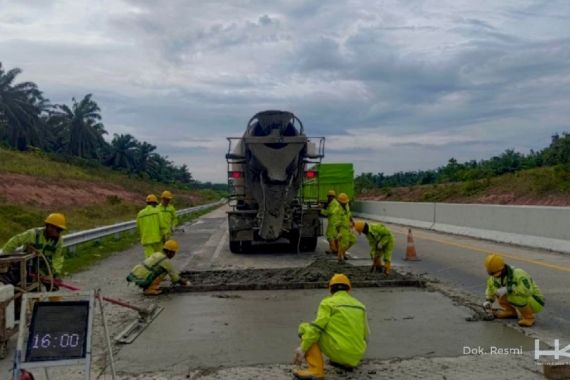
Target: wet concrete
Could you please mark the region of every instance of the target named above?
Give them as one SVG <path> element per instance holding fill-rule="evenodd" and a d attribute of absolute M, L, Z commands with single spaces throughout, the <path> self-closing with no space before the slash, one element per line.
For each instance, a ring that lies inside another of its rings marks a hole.
<path fill-rule="evenodd" d="M 143 373 L 149 371 L 180 375 L 197 368 L 239 366 L 290 362 L 294 348 L 298 345 L 297 327 L 300 322 L 313 320 L 319 302 L 327 293 L 323 290 L 305 290 L 293 291 L 234 292 L 206 294 L 178 294 L 162 301 L 166 309 L 133 344 L 123 347 L 119 353 L 117 367 L 124 374 Z M 462 356 L 464 347 L 482 347 L 488 350 L 492 346 L 533 349 L 533 341 L 499 322 L 484 322 L 464 323 L 471 311 L 453 304 L 451 300 L 439 293 L 418 289 L 398 288 L 393 290 L 381 289 L 357 289 L 353 294 L 367 306 L 371 331 L 366 358 L 373 359 L 428 357 L 447 357 Z"/>

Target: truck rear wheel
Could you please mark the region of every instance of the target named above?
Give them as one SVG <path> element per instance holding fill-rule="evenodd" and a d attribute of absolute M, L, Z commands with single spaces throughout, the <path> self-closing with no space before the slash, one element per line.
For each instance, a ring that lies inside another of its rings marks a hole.
<path fill-rule="evenodd" d="M 301 251 L 308 252 L 314 252 L 317 246 L 318 242 L 318 237 L 314 236 L 315 237 L 305 237 L 301 238 L 300 247 Z"/>
<path fill-rule="evenodd" d="M 230 251 L 233 253 L 245 253 L 250 251 L 252 246 L 251 241 L 239 241 L 235 240 L 237 241 L 230 241 L 229 244 Z"/>

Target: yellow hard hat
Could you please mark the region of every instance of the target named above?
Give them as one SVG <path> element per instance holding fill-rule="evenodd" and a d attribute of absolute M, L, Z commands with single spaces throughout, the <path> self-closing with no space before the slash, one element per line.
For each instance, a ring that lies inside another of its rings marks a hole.
<path fill-rule="evenodd" d="M 166 190 L 162 192 L 161 197 L 161 198 L 168 199 L 169 199 L 169 200 L 173 198 L 173 196 L 171 192 L 167 190 Z"/>
<path fill-rule="evenodd" d="M 366 224 L 367 223 L 361 220 L 357 220 L 354 225 L 354 229 L 360 234 L 364 231 L 364 228 Z"/>
<path fill-rule="evenodd" d="M 174 240 L 168 240 L 164 243 L 163 248 L 170 251 L 177 252 L 179 248 L 178 243 Z"/>
<path fill-rule="evenodd" d="M 66 229 L 66 220 L 64 215 L 60 213 L 53 213 L 48 215 L 44 222 L 47 224 L 50 224 L 55 226 L 61 229 Z"/>
<path fill-rule="evenodd" d="M 349 202 L 349 198 L 347 194 L 345 193 L 340 193 L 337 199 L 341 204 L 347 204 Z"/>
<path fill-rule="evenodd" d="M 146 198 L 146 203 L 158 203 L 158 201 L 157 197 L 153 194 L 149 194 Z"/>
<path fill-rule="evenodd" d="M 333 285 L 342 284 L 348 286 L 348 290 L 351 290 L 352 287 L 349 278 L 344 274 L 334 274 L 331 278 L 329 282 L 329 290 Z"/>
<path fill-rule="evenodd" d="M 327 196 L 331 196 L 336 197 L 336 193 L 335 190 L 329 190 L 327 194 Z"/>
<path fill-rule="evenodd" d="M 505 263 L 503 257 L 496 254 L 492 254 L 488 256 L 487 257 L 485 261 L 485 267 L 488 273 L 491 275 L 498 272 L 503 270 Z"/>

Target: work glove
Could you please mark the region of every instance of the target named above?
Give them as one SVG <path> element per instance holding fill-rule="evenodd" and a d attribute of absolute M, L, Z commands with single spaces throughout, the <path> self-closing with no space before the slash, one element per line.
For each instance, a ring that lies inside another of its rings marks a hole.
<path fill-rule="evenodd" d="M 186 287 L 188 287 L 192 285 L 190 281 L 189 280 L 181 279 L 177 282 L 178 287 L 179 286 Z"/>
<path fill-rule="evenodd" d="M 300 346 L 295 349 L 295 354 L 293 362 L 296 365 L 301 365 L 303 362 L 305 358 L 305 354 L 302 350 Z"/>
<path fill-rule="evenodd" d="M 507 287 L 504 287 L 504 286 L 500 288 L 496 291 L 496 295 L 499 297 L 502 297 L 507 294 Z"/>
<path fill-rule="evenodd" d="M 483 304 L 483 308 L 486 310 L 491 310 L 492 308 L 492 302 L 487 300 Z"/>

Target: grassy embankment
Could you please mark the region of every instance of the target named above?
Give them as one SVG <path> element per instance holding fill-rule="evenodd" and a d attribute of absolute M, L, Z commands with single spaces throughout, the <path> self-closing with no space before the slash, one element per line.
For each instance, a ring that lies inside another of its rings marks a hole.
<path fill-rule="evenodd" d="M 393 188 L 374 189 L 360 192 L 359 199 L 374 199 L 390 201 L 470 203 L 513 204 L 570 205 L 570 165 L 557 165 L 559 166 L 537 168 L 485 179 L 454 183 L 450 183 Z"/>
<path fill-rule="evenodd" d="M 62 212 L 66 215 L 68 227 L 67 233 L 134 219 L 138 211 L 145 206 L 144 201 L 146 194 L 153 193 L 159 195 L 161 191 L 167 188 L 175 194 L 174 204 L 177 209 L 185 208 L 218 200 L 223 194 L 209 190 L 194 190 L 179 186 L 167 185 L 146 180 L 87 162 L 68 163 L 60 157 L 56 157 L 40 152 L 23 153 L 0 148 L 0 217 L 0 247 L 13 235 L 33 227 L 43 225 L 43 221 L 48 213 L 56 211 Z M 136 237 L 127 235 L 118 240 L 110 238 L 98 243 L 89 243 L 77 249 L 76 253 L 70 253 L 66 271 L 74 271 L 85 267 L 93 258 L 84 258 L 90 252 L 101 257 L 128 247 L 136 242 Z M 84 194 L 104 187 L 109 195 L 104 196 L 94 195 L 86 199 Z M 44 204 L 46 192 L 53 198 L 48 205 Z M 75 198 L 78 190 L 82 191 L 83 197 Z M 37 201 L 44 196 L 43 202 Z"/>

